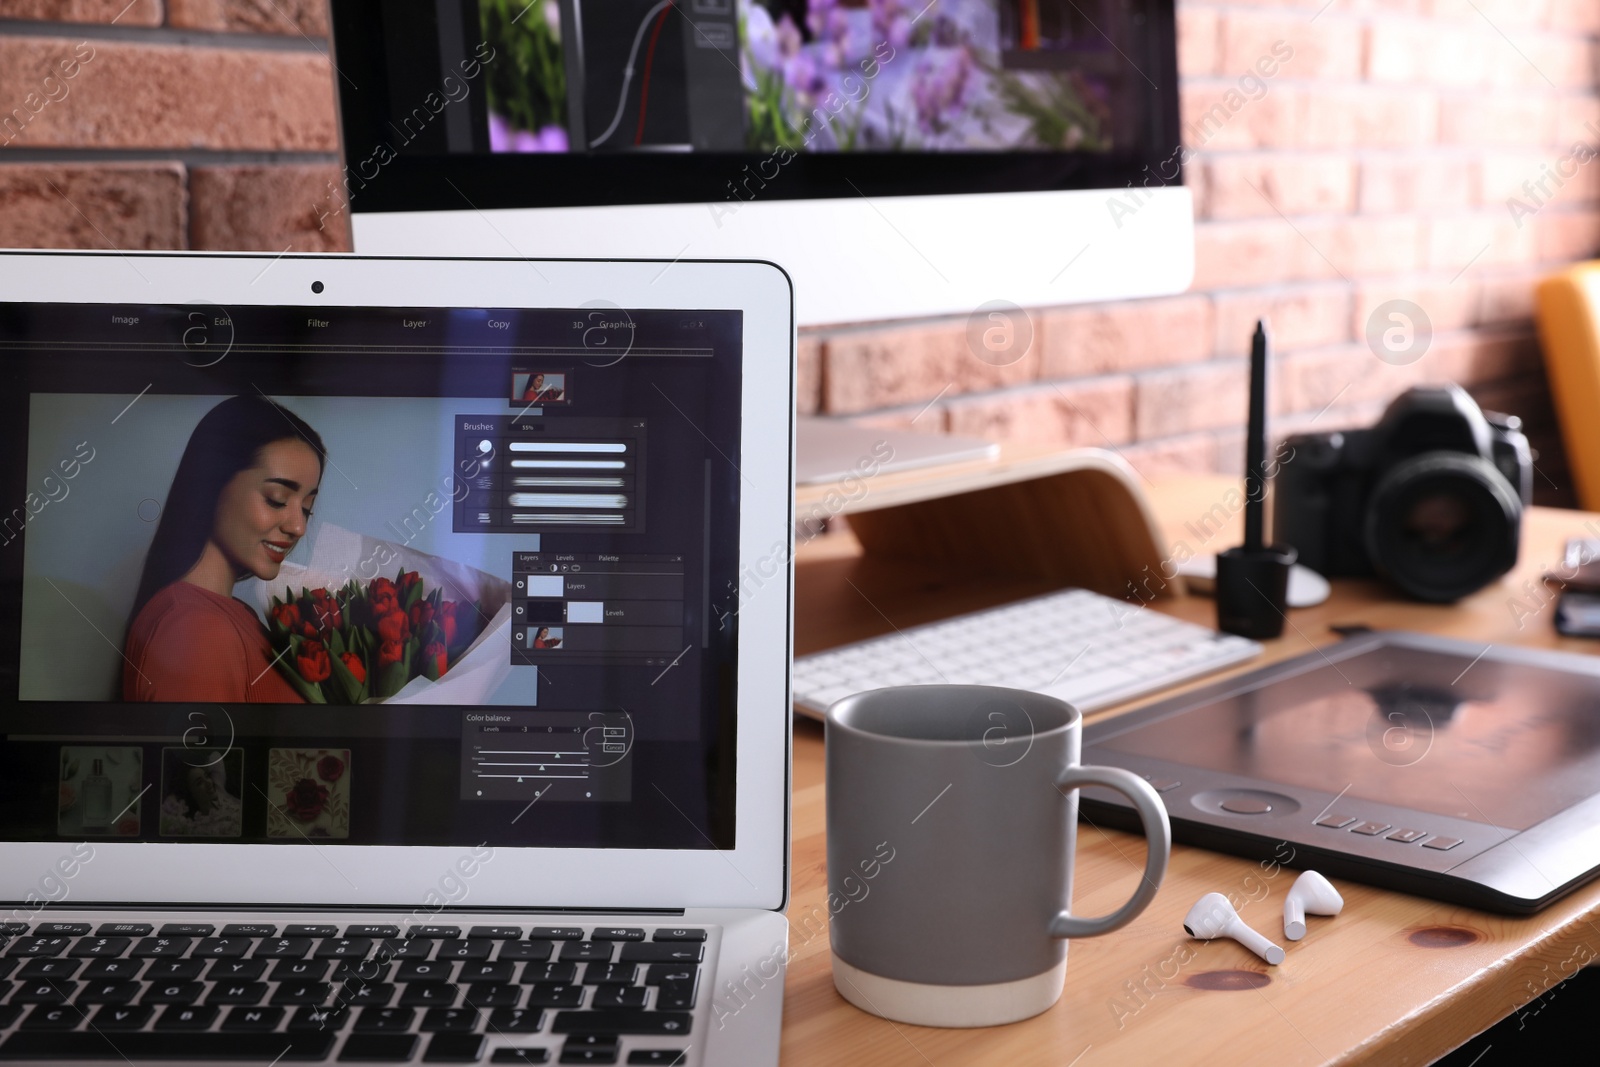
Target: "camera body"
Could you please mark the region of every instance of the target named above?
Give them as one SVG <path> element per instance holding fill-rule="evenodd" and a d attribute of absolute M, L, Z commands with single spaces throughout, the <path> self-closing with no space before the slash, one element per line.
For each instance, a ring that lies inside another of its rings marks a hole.
<path fill-rule="evenodd" d="M 1421 601 L 1450 602 L 1476 591 L 1510 570 L 1519 555 L 1521 515 L 1532 499 L 1532 453 L 1518 417 L 1484 413 L 1462 387 L 1453 385 L 1413 387 L 1393 400 L 1373 428 L 1291 436 L 1284 442 L 1291 455 L 1281 466 L 1276 479 L 1273 541 L 1297 548 L 1300 562 L 1328 577 L 1382 576 Z"/>

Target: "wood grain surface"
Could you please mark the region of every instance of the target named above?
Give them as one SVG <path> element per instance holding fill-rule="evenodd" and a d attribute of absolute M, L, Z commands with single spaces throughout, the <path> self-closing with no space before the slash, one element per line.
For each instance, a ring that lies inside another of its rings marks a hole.
<path fill-rule="evenodd" d="M 1530 918 L 1509 918 L 1341 881 L 1346 907 L 1337 919 L 1313 918 L 1307 939 L 1289 946 L 1287 962 L 1272 969 L 1232 941 L 1192 942 L 1180 926 L 1193 901 L 1210 889 L 1238 895 L 1246 921 L 1281 934 L 1281 903 L 1296 871 L 1176 845 L 1166 883 L 1149 909 L 1131 925 L 1108 936 L 1072 942 L 1064 996 L 1051 1010 L 1024 1022 L 998 1028 L 946 1030 L 894 1024 L 857 1010 L 833 989 L 828 942 L 822 727 L 798 718 L 795 729 L 791 926 L 782 1053 L 785 1065 L 993 1064 L 1092 1067 L 1099 1064 L 1420 1064 L 1429 1062 L 1531 1001 L 1600 954 L 1600 883 L 1587 886 Z M 1522 557 L 1514 573 L 1454 607 L 1399 602 L 1377 582 L 1342 580 L 1323 605 L 1291 612 L 1289 630 L 1243 671 L 1338 639 L 1329 626 L 1356 623 L 1424 631 L 1475 640 L 1595 653 L 1600 645 L 1556 635 L 1552 626 L 1553 598 L 1536 579 L 1559 563 L 1565 538 L 1600 534 L 1595 515 L 1535 508 L 1525 523 Z M 865 559 L 849 535 L 829 535 L 804 546 L 796 557 L 796 654 L 801 654 L 1049 589 L 1048 579 L 987 580 L 910 562 Z M 1238 543 L 1242 526 L 1236 483 L 1220 478 L 1189 478 L 1152 487 L 1150 497 L 1173 552 L 1210 552 Z M 1080 825 L 1075 912 L 1103 914 L 1126 899 L 1145 856 L 1141 837 Z M 1213 625 L 1211 600 L 1185 596 L 1153 601 L 1150 609 Z"/>

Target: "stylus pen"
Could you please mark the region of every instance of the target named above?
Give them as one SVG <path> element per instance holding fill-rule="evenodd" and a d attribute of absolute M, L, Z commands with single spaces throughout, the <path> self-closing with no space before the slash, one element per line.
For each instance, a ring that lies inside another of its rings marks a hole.
<path fill-rule="evenodd" d="M 1252 341 L 1247 447 L 1245 535 L 1244 551 L 1257 552 L 1263 549 L 1266 429 L 1266 388 L 1268 337 L 1265 320 L 1258 320 Z"/>

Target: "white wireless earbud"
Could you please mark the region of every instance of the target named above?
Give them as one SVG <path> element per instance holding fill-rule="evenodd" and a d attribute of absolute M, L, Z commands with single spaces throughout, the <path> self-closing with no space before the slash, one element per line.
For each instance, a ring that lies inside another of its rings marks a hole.
<path fill-rule="evenodd" d="M 1294 942 L 1301 939 L 1306 935 L 1306 913 L 1328 916 L 1338 915 L 1343 907 L 1343 898 L 1330 882 L 1318 872 L 1307 870 L 1298 877 L 1286 896 L 1284 904 L 1284 925 L 1286 938 Z"/>
<path fill-rule="evenodd" d="M 1192 937 L 1205 940 L 1228 937 L 1237 941 L 1271 965 L 1281 964 L 1285 958 L 1284 950 L 1244 923 L 1226 897 L 1218 892 L 1206 893 L 1191 909 L 1184 920 L 1184 929 Z"/>

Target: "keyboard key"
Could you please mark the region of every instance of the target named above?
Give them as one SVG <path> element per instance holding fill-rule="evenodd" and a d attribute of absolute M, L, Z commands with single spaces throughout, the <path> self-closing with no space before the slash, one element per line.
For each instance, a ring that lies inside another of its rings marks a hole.
<path fill-rule="evenodd" d="M 543 927 L 535 926 L 530 933 L 530 940 L 547 940 L 551 941 L 572 940 L 582 940 L 584 935 L 583 928 L 551 927 Z"/>
<path fill-rule="evenodd" d="M 543 1026 L 544 1012 L 537 1008 L 501 1008 L 493 1011 L 490 1016 L 489 1027 L 492 1031 L 506 1034 L 538 1032 Z"/>
<path fill-rule="evenodd" d="M 185 982 L 157 982 L 149 986 L 140 1001 L 141 1005 L 192 1005 L 200 998 L 204 987 L 199 981 Z"/>
<path fill-rule="evenodd" d="M 691 1013 L 630 1010 L 611 1010 L 607 1011 L 561 1011 L 556 1014 L 552 1027 L 554 1033 L 593 1033 L 684 1036 L 690 1033 L 692 1018 Z"/>
<path fill-rule="evenodd" d="M 659 1010 L 692 1010 L 695 1004 L 696 994 L 696 982 L 692 981 L 665 981 L 659 984 L 657 996 L 654 1007 Z"/>
<path fill-rule="evenodd" d="M 344 933 L 344 938 L 399 939 L 401 935 L 400 927 L 393 925 L 364 924 L 347 926 Z"/>
<path fill-rule="evenodd" d="M 394 969 L 392 964 L 375 959 L 360 961 L 342 961 L 334 965 L 332 979 L 336 982 L 361 982 L 376 983 L 389 981 L 392 977 Z"/>
<path fill-rule="evenodd" d="M 154 1024 L 156 1030 L 204 1031 L 210 1029 L 219 1015 L 219 1009 L 211 1006 L 172 1005 L 165 1008 Z"/>
<path fill-rule="evenodd" d="M 431 1039 L 423 1058 L 424 1062 L 477 1063 L 482 1054 L 484 1043 L 483 1035 L 464 1033 L 449 1032 L 438 1034 Z"/>
<path fill-rule="evenodd" d="M 480 962 L 467 962 L 461 966 L 457 980 L 464 983 L 471 982 L 485 982 L 504 983 L 512 981 L 516 965 L 508 962 Z"/>
<path fill-rule="evenodd" d="M 75 937 L 87 935 L 91 932 L 91 925 L 87 923 L 55 922 L 45 922 L 39 924 L 34 931 L 35 937 Z"/>
<path fill-rule="evenodd" d="M 226 938 L 204 937 L 196 944 L 191 954 L 191 958 L 239 958 L 245 956 L 251 946 L 251 938 Z"/>
<path fill-rule="evenodd" d="M 91 1019 L 91 1025 L 95 1030 L 116 1031 L 131 1031 L 142 1030 L 154 1014 L 154 1008 L 143 1006 L 115 1005 L 106 1005 L 96 1009 Z"/>
<path fill-rule="evenodd" d="M 287 939 L 304 938 L 325 938 L 338 936 L 338 927 L 333 925 L 305 924 L 290 924 L 285 927 L 283 937 Z"/>
<path fill-rule="evenodd" d="M 339 938 L 322 940 L 316 947 L 313 954 L 316 959 L 349 959 L 364 960 L 372 952 L 373 940 L 368 938 Z"/>
<path fill-rule="evenodd" d="M 321 1031 L 335 1032 L 343 1029 L 349 1019 L 349 1010 L 341 1006 L 324 1007 L 318 1006 L 303 1006 L 296 1009 L 295 1013 L 291 1018 L 287 1028 L 290 1033 Z"/>
<path fill-rule="evenodd" d="M 580 941 L 568 941 L 561 945 L 560 956 L 561 961 L 609 962 L 612 958 L 615 946 L 610 942 Z M 624 951 L 644 946 L 624 944 Z"/>
<path fill-rule="evenodd" d="M 15 1005 L 26 1004 L 58 1004 L 65 1003 L 77 989 L 79 983 L 75 981 L 55 979 L 21 983 L 11 997 L 10 1003 Z"/>
<path fill-rule="evenodd" d="M 350 982 L 339 987 L 335 993 L 336 1003 L 356 1007 L 376 1006 L 380 1007 L 389 1005 L 393 998 L 397 987 L 393 984 L 385 983 Z"/>
<path fill-rule="evenodd" d="M 119 1005 L 131 1003 L 141 990 L 141 983 L 129 980 L 87 981 L 74 1002 L 81 1005 L 98 1004 L 114 1004 Z"/>
<path fill-rule="evenodd" d="M 81 961 L 56 958 L 37 958 L 26 961 L 17 973 L 17 977 L 23 980 L 32 980 L 56 978 L 72 978 L 83 965 Z"/>
<path fill-rule="evenodd" d="M 266 970 L 266 961 L 253 959 L 247 960 L 232 958 L 216 959 L 206 972 L 206 977 L 215 981 L 258 981 L 263 978 Z"/>
<path fill-rule="evenodd" d="M 7 937 L 27 934 L 30 928 L 28 923 L 19 921 L 6 921 L 0 923 L 0 937 Z"/>
<path fill-rule="evenodd" d="M 644 1008 L 646 999 L 647 989 L 641 986 L 603 985 L 596 989 L 591 1005 L 595 1010 L 624 1008 Z"/>
<path fill-rule="evenodd" d="M 203 960 L 184 960 L 158 959 L 150 964 L 144 976 L 147 981 L 192 981 L 200 978 L 206 964 Z"/>
<path fill-rule="evenodd" d="M 586 965 L 583 981 L 585 985 L 608 984 L 623 984 L 630 985 L 636 980 L 637 966 L 629 963 L 606 964 L 592 963 Z"/>
<path fill-rule="evenodd" d="M 569 1037 L 563 1045 L 563 1049 L 593 1048 L 600 1049 L 604 1048 L 615 1049 L 619 1043 L 619 1038 L 613 1034 L 588 1033 L 590 1034 L 575 1034 Z"/>
<path fill-rule="evenodd" d="M 370 1007 L 361 1010 L 356 1019 L 355 1030 L 359 1032 L 404 1032 L 410 1030 L 415 1020 L 416 1010 L 408 1007 Z"/>
<path fill-rule="evenodd" d="M 326 1003 L 331 993 L 331 988 L 327 983 L 311 981 L 280 982 L 272 996 L 271 1003 L 278 1005 L 321 1005 Z"/>
<path fill-rule="evenodd" d="M 667 964 L 650 964 L 647 969 L 645 984 L 650 985 L 658 985 L 664 982 L 676 982 L 695 981 L 698 976 L 698 967 L 691 965 Z"/>
<path fill-rule="evenodd" d="M 132 937 L 113 937 L 97 936 L 81 938 L 72 946 L 69 955 L 76 958 L 93 957 L 113 958 L 122 956 L 132 944 Z"/>
<path fill-rule="evenodd" d="M 440 982 L 411 982 L 402 993 L 400 1003 L 404 1006 L 448 1007 L 454 1006 L 459 994 L 459 987 L 453 984 Z"/>
<path fill-rule="evenodd" d="M 407 1034 L 379 1033 L 354 1033 L 347 1039 L 339 1057 L 340 1061 L 383 1062 L 406 1062 L 412 1058 L 417 1044 L 417 1037 Z"/>
<path fill-rule="evenodd" d="M 448 961 L 441 962 L 433 961 L 407 961 L 399 965 L 396 977 L 398 982 L 449 981 L 453 976 L 455 964 Z"/>
<path fill-rule="evenodd" d="M 569 1049 L 563 1048 L 559 1060 L 560 1064 L 617 1064 L 618 1049 L 613 1048 L 579 1048 Z"/>
<path fill-rule="evenodd" d="M 510 926 L 472 926 L 468 932 L 468 938 L 486 938 L 496 940 L 517 940 L 522 938 L 523 934 L 520 927 Z"/>
<path fill-rule="evenodd" d="M 541 1048 L 503 1048 L 498 1049 L 492 1054 L 491 1063 L 500 1064 L 544 1064 L 548 1062 L 548 1050 Z"/>
<path fill-rule="evenodd" d="M 523 992 L 522 986 L 490 983 L 478 983 L 468 987 L 464 1002 L 467 1006 L 486 1009 L 517 1006 L 521 999 Z"/>
<path fill-rule="evenodd" d="M 206 1000 L 207 1005 L 255 1005 L 260 1003 L 267 993 L 267 984 L 263 982 L 219 982 L 214 984 Z"/>
<path fill-rule="evenodd" d="M 673 929 L 658 929 L 654 932 L 653 940 L 658 941 L 693 942 L 704 942 L 707 938 L 707 931 L 703 929 L 685 928 L 675 928 Z"/>
<path fill-rule="evenodd" d="M 8 957 L 17 958 L 56 957 L 71 947 L 72 939 L 68 937 L 36 937 L 18 938 L 14 941 L 7 952 Z"/>
<path fill-rule="evenodd" d="M 554 948 L 554 943 L 550 941 L 509 941 L 501 943 L 495 959 L 505 961 L 546 961 L 550 959 Z"/>
<path fill-rule="evenodd" d="M 223 925 L 221 936 L 231 937 L 271 938 L 277 936 L 277 926 L 268 924 L 236 923 Z"/>
<path fill-rule="evenodd" d="M 435 957 L 440 960 L 487 960 L 494 949 L 495 942 L 484 939 L 475 940 L 447 940 L 440 943 Z"/>
<path fill-rule="evenodd" d="M 577 972 L 577 965 L 572 963 L 546 963 L 540 964 L 530 963 L 524 966 L 520 981 L 525 984 L 542 983 L 572 984 L 576 982 Z"/>
<path fill-rule="evenodd" d="M 194 1062 L 253 1061 L 264 1063 L 323 1060 L 331 1050 L 335 1039 L 332 1034 L 166 1033 L 118 1033 L 114 1045 L 99 1033 L 84 1031 L 69 1033 L 19 1033 L 0 1045 L 0 1059 L 34 1062 L 69 1060 L 101 1060 L 122 1063 L 139 1060 L 178 1059 Z"/>
<path fill-rule="evenodd" d="M 112 960 L 92 960 L 84 970 L 82 977 L 87 980 L 130 980 L 136 978 L 145 966 L 144 961 L 125 959 L 116 959 Z"/>
<path fill-rule="evenodd" d="M 0 979 L 5 979 L 17 968 L 21 961 L 17 959 L 6 958 L 0 960 Z"/>
<path fill-rule="evenodd" d="M 311 950 L 312 942 L 309 938 L 297 937 L 286 937 L 260 941 L 251 958 L 262 959 L 301 959 Z"/>
<path fill-rule="evenodd" d="M 637 1049 L 630 1052 L 627 1062 L 630 1065 L 664 1065 L 664 1067 L 676 1067 L 687 1062 L 687 1055 L 683 1050 L 671 1049 Z"/>
<path fill-rule="evenodd" d="M 279 982 L 318 982 L 324 980 L 331 965 L 327 961 L 304 960 L 281 960 L 273 965 L 270 979 Z"/>
<path fill-rule="evenodd" d="M 621 949 L 621 961 L 653 963 L 661 962 L 678 963 L 699 962 L 703 955 L 703 946 L 691 943 L 652 942 L 624 944 Z"/>
<path fill-rule="evenodd" d="M 221 1026 L 222 1031 L 267 1032 L 275 1030 L 282 1019 L 285 1011 L 283 1007 L 235 1007 L 230 1009 Z"/>
<path fill-rule="evenodd" d="M 430 958 L 436 942 L 430 939 L 391 939 L 383 942 L 380 946 L 378 954 L 380 958 L 392 960 L 425 960 Z"/>
<path fill-rule="evenodd" d="M 22 1021 L 21 1029 L 28 1030 L 71 1031 L 84 1021 L 85 1014 L 80 1008 L 68 1005 L 41 1005 L 34 1006 Z"/>
<path fill-rule="evenodd" d="M 597 941 L 641 941 L 645 939 L 645 931 L 641 928 L 620 928 L 598 927 L 593 930 L 590 940 Z"/>
<path fill-rule="evenodd" d="M 439 940 L 444 939 L 461 939 L 461 929 L 457 926 L 424 925 L 411 928 L 407 936 Z"/>
<path fill-rule="evenodd" d="M 211 937 L 215 932 L 215 926 L 211 924 L 197 923 L 169 923 L 162 926 L 158 932 L 159 937 Z"/>
<path fill-rule="evenodd" d="M 424 1032 L 473 1032 L 476 1028 L 481 1014 L 476 1010 L 469 1008 L 430 1008 L 425 1013 L 420 1028 Z"/>
<path fill-rule="evenodd" d="M 579 985 L 567 985 L 551 983 L 536 983 L 530 986 L 527 1008 L 579 1008 L 582 1004 L 585 986 Z"/>
<path fill-rule="evenodd" d="M 131 955 L 137 958 L 175 958 L 184 956 L 192 945 L 192 939 L 188 937 L 157 936 L 140 939 L 132 948 Z"/>

